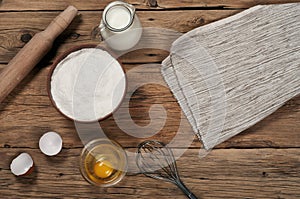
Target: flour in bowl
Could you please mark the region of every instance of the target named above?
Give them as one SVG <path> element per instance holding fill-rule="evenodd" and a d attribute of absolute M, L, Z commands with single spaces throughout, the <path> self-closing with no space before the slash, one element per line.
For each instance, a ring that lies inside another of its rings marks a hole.
<path fill-rule="evenodd" d="M 70 54 L 59 63 L 54 70 L 51 77 L 50 90 L 52 99 L 57 108 L 65 115 L 70 118 L 77 121 L 86 122 L 96 121 L 104 118 L 111 114 L 120 104 L 125 94 L 126 86 L 126 79 L 125 74 L 119 62 L 107 52 L 98 48 L 84 48 Z"/>

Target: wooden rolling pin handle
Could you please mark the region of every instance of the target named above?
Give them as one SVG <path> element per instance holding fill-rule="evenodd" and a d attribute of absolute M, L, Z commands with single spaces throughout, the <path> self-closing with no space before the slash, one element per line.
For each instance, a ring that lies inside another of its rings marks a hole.
<path fill-rule="evenodd" d="M 54 41 L 68 26 L 72 21 L 79 11 L 73 6 L 70 6 L 66 9 L 55 18 L 45 30 L 39 33 L 35 34 L 33 38 L 25 45 L 0 73 L 0 104 L 5 98 L 24 78 L 45 55 L 51 48 Z"/>
<path fill-rule="evenodd" d="M 77 14 L 78 13 L 77 9 L 73 6 L 70 6 L 66 9 L 51 22 L 47 28 L 43 31 L 45 35 L 46 34 L 49 34 L 48 37 L 54 39 L 58 37 L 69 25 Z"/>

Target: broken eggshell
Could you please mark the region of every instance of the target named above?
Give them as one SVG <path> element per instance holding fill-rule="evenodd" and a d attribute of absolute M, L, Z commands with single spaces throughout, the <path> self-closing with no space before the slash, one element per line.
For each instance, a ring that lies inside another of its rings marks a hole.
<path fill-rule="evenodd" d="M 15 175 L 17 176 L 21 176 L 25 175 L 30 174 L 33 169 L 33 160 L 29 154 L 27 153 L 22 153 L 14 159 L 12 161 L 10 165 L 11 172 Z"/>
<path fill-rule="evenodd" d="M 56 155 L 61 151 L 62 147 L 62 139 L 60 135 L 58 133 L 54 132 L 47 132 L 40 138 L 39 143 L 39 147 L 42 152 L 43 153 L 48 156 L 52 156 Z"/>

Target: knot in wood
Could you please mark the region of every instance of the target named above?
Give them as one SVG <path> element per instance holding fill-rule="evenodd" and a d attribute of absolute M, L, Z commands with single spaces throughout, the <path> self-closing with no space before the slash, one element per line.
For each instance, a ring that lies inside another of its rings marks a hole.
<path fill-rule="evenodd" d="M 158 0 L 148 0 L 148 5 L 151 7 L 157 7 L 158 6 L 157 1 Z"/>
<path fill-rule="evenodd" d="M 71 33 L 70 35 L 71 39 L 78 39 L 80 36 L 80 34 L 78 33 Z"/>
<path fill-rule="evenodd" d="M 21 41 L 25 43 L 29 42 L 31 40 L 32 36 L 30 33 L 25 33 L 21 35 Z"/>
<path fill-rule="evenodd" d="M 200 24 L 201 25 L 202 25 L 206 22 L 205 21 L 203 18 L 199 18 L 198 21 Z"/>

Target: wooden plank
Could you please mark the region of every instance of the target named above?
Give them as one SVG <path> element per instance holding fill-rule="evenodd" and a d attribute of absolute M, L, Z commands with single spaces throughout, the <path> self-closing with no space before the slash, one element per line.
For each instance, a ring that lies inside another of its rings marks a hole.
<path fill-rule="evenodd" d="M 300 178 L 299 165 L 300 167 L 300 149 L 252 149 L 238 150 L 240 149 L 213 150 L 209 155 L 204 158 L 198 158 L 198 149 L 189 149 L 177 161 L 179 173 L 186 185 L 200 198 L 231 198 L 235 199 L 240 198 L 297 198 L 300 194 L 299 186 Z M 1 149 L 0 153 L 2 158 L 0 165 L 0 171 L 1 175 L 0 184 L 0 190 L 2 198 L 112 198 L 166 198 L 180 198 L 184 199 L 185 197 L 174 185 L 166 182 L 162 182 L 139 175 L 129 174 L 116 186 L 108 188 L 98 188 L 90 185 L 84 181 L 79 172 L 78 166 L 81 149 L 63 149 L 59 155 L 51 158 L 44 156 L 38 149 Z M 30 153 L 35 161 L 36 171 L 27 177 L 17 178 L 12 175 L 9 170 L 9 165 L 12 158 L 22 151 Z M 136 164 L 130 161 L 130 164 Z"/>
<path fill-rule="evenodd" d="M 133 4 L 136 8 L 141 9 L 170 9 L 174 8 L 178 9 L 197 8 L 218 7 L 233 8 L 249 8 L 249 7 L 261 4 L 267 4 L 295 2 L 299 2 L 299 0 L 242 0 L 238 1 L 224 0 L 212 0 L 208 1 L 198 0 L 179 0 L 175 1 L 171 0 L 127 0 L 126 2 Z M 8 11 L 31 10 L 62 10 L 69 5 L 73 5 L 80 10 L 103 10 L 106 5 L 113 0 L 104 0 L 98 1 L 95 7 L 95 1 L 89 0 L 84 1 L 76 0 L 70 0 L 66 1 L 58 0 L 49 1 L 43 0 L 31 0 L 30 3 L 25 0 L 4 0 L 0 5 L 0 11 Z"/>
<path fill-rule="evenodd" d="M 207 1 L 199 0 L 184 0 L 179 1 L 167 0 L 158 0 L 157 3 L 158 7 L 165 8 L 182 8 L 191 7 L 195 8 L 200 7 L 213 7 L 234 8 L 248 8 L 256 5 L 275 4 L 288 3 L 299 2 L 299 0 L 241 0 L 237 1 L 227 0 L 205 0 Z"/>
<path fill-rule="evenodd" d="M 69 4 L 74 4 L 81 10 L 82 18 L 78 18 L 64 34 L 57 40 L 52 51 L 29 75 L 0 106 L 0 158 L 0 188 L 1 198 L 137 198 L 186 198 L 174 185 L 147 178 L 142 175 L 128 174 L 125 179 L 115 186 L 110 188 L 98 188 L 90 185 L 84 181 L 79 172 L 78 165 L 82 144 L 76 133 L 73 122 L 66 119 L 53 108 L 47 95 L 46 82 L 50 62 L 60 53 L 71 47 L 88 43 L 98 43 L 90 38 L 100 19 L 101 11 L 105 5 L 112 0 L 92 1 L 68 1 L 55 0 L 51 1 L 37 0 L 30 1 L 20 0 L 0 0 L 0 71 L 30 38 L 34 34 L 45 28 L 54 17 Z M 187 186 L 201 198 L 299 198 L 300 166 L 299 154 L 300 133 L 300 95 L 287 103 L 272 115 L 251 128 L 218 146 L 204 158 L 199 160 L 198 156 L 201 145 L 197 139 L 178 161 L 179 172 Z M 143 26 L 169 28 L 183 33 L 212 21 L 232 15 L 241 10 L 204 10 L 208 9 L 217 9 L 221 6 L 233 8 L 241 8 L 262 3 L 297 2 L 293 0 L 243 0 L 239 1 L 215 0 L 205 2 L 197 0 L 174 1 L 168 0 L 127 0 L 141 10 L 137 12 L 142 20 Z M 171 141 L 175 136 L 179 125 L 180 109 L 168 88 L 160 85 L 152 84 L 138 89 L 131 98 L 130 111 L 135 122 L 140 125 L 147 125 L 150 121 L 148 112 L 151 105 L 156 104 L 163 105 L 168 114 L 167 122 L 162 130 L 152 138 L 167 142 Z M 38 140 L 43 133 L 52 130 L 57 131 L 62 135 L 64 142 L 62 151 L 57 157 L 46 157 L 38 149 Z M 9 172 L 9 165 L 12 158 L 22 152 L 29 152 L 35 161 L 36 171 L 28 177 L 16 178 Z M 118 128 L 112 118 L 100 123 L 111 139 L 118 141 L 130 151 L 135 151 L 137 144 L 143 140 L 127 135 Z M 128 63 L 138 63 L 161 62 L 169 53 L 161 51 L 149 49 L 137 51 L 123 57 L 122 61 Z M 143 72 L 134 74 L 134 81 L 141 81 L 144 73 L 148 75 L 155 81 L 162 81 L 159 67 L 148 66 Z M 184 140 L 186 136 L 194 136 L 186 119 L 180 139 Z M 126 64 L 125 68 L 127 72 L 138 64 Z M 179 141 L 177 147 L 186 147 L 183 142 Z M 177 152 L 183 152 L 180 148 Z M 193 10 L 197 8 L 202 10 Z"/>
<path fill-rule="evenodd" d="M 24 147 L 37 148 L 38 138 L 47 131 L 57 131 L 63 136 L 64 144 L 66 148 L 83 146 L 76 133 L 73 122 L 66 119 L 56 111 L 56 109 L 52 106 L 47 94 L 46 84 L 49 67 L 44 67 L 38 66 L 8 97 L 0 106 L 0 140 L 2 140 L 0 147 L 8 146 L 15 147 Z M 290 101 L 273 114 L 241 134 L 221 144 L 216 148 L 235 148 L 268 147 L 282 148 L 291 147 L 300 147 L 300 138 L 299 134 L 300 130 L 300 96 Z M 161 105 L 167 110 L 167 118 L 166 123 L 161 131 L 151 138 L 161 140 L 167 143 L 174 139 L 180 125 L 181 110 L 168 87 L 156 84 L 150 84 L 140 88 L 134 92 L 130 102 L 130 113 L 134 121 L 139 125 L 147 125 L 150 121 L 148 113 L 151 106 L 155 104 Z M 142 139 L 136 138 L 126 134 L 118 127 L 113 119 L 109 118 L 108 120 L 101 122 L 101 126 L 108 134 L 110 138 L 117 140 L 126 147 L 135 147 Z M 131 77 L 130 82 L 143 82 L 144 74 L 148 75 L 154 81 L 159 82 L 163 81 L 159 67 L 150 65 L 141 72 L 131 72 Z M 182 125 L 183 129 L 177 142 L 178 146 L 186 147 L 185 138 L 194 136 L 190 126 L 185 118 Z M 200 148 L 201 144 L 195 137 L 195 142 L 190 146 Z M 139 65 L 129 65 L 125 65 L 127 72 Z M 125 123 L 132 120 L 125 117 L 121 120 Z M 155 112 L 159 117 L 161 112 Z M 125 109 L 121 108 L 120 111 Z"/>
<path fill-rule="evenodd" d="M 34 34 L 44 29 L 59 12 L 22 12 L 18 13 L 14 12 L 5 12 L 0 14 L 0 63 L 7 63 L 25 44 Z M 183 33 L 205 24 L 237 13 L 239 11 L 225 10 L 208 10 L 206 11 L 168 11 L 164 12 L 152 11 L 139 11 L 138 14 L 141 20 L 143 27 L 149 27 L 162 28 Z M 57 54 L 61 53 L 70 48 L 75 46 L 89 43 L 94 44 L 98 44 L 100 43 L 97 36 L 93 40 L 94 29 L 98 26 L 101 14 L 101 12 L 95 11 L 81 11 L 81 17 L 76 18 L 71 25 L 57 40 L 47 58 L 47 60 L 52 60 Z M 123 57 L 123 61 L 128 62 L 142 63 L 149 62 L 161 62 L 168 54 L 168 52 L 148 49 L 133 52 Z M 170 44 L 176 39 L 171 37 L 166 37 L 165 43 Z M 157 35 L 158 39 L 162 35 Z"/>

